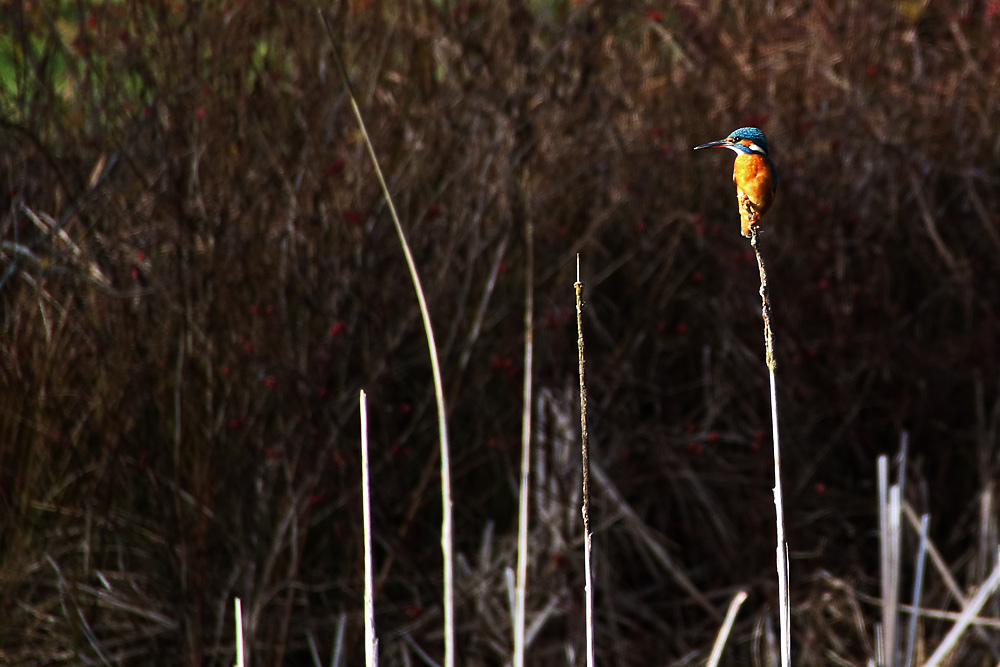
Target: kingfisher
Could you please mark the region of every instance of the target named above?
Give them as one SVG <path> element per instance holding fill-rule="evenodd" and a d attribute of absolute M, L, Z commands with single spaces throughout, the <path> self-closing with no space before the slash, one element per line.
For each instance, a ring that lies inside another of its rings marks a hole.
<path fill-rule="evenodd" d="M 694 150 L 709 148 L 727 148 L 736 153 L 734 167 L 733 180 L 736 186 L 741 219 L 741 230 L 744 237 L 751 237 L 751 226 L 757 225 L 760 217 L 768 210 L 774 200 L 777 184 L 777 175 L 776 170 L 769 156 L 768 142 L 763 132 L 755 127 L 743 127 L 734 131 L 726 138 L 696 146 Z"/>

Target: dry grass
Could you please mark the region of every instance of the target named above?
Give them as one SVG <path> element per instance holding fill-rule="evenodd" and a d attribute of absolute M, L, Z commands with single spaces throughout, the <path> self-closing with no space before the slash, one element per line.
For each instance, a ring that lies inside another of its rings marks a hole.
<path fill-rule="evenodd" d="M 572 292 L 576 251 L 585 264 L 591 457 L 614 489 L 593 478 L 598 664 L 686 664 L 707 658 L 724 609 L 738 588 L 750 593 L 721 664 L 746 664 L 765 652 L 767 607 L 775 598 L 767 398 L 753 255 L 739 232 L 727 161 L 694 158 L 689 148 L 748 123 L 765 128 L 782 179 L 765 235 L 778 339 L 795 664 L 862 663 L 873 654 L 878 572 L 875 458 L 911 431 L 908 501 L 932 515 L 931 536 L 966 591 L 993 569 L 1000 392 L 998 387 L 1000 152 L 1000 16 L 991 2 L 952 14 L 936 3 L 853 3 L 389 2 L 354 1 L 333 7 L 331 17 L 424 282 L 439 341 L 452 438 L 460 665 L 498 664 L 510 657 L 509 601 L 502 571 L 515 563 L 523 347 L 524 219 L 534 220 L 536 432 L 528 599 L 528 664 L 562 664 L 583 646 Z M 357 390 L 370 394 L 377 616 L 383 665 L 401 665 L 416 645 L 441 660 L 438 462 L 433 392 L 420 320 L 400 250 L 312 5 L 245 1 L 205 5 L 158 0 L 146 3 L 7 3 L 0 6 L 0 536 L 0 598 L 6 610 L 0 661 L 11 664 L 232 664 L 232 597 L 240 595 L 256 664 L 311 664 L 309 638 L 329 657 L 342 613 L 348 615 L 343 664 L 357 664 L 363 651 Z M 960 645 L 962 665 L 998 662 L 982 632 Z M 948 609 L 948 589 L 928 574 L 926 607 Z M 949 623 L 922 621 L 929 656 Z"/>

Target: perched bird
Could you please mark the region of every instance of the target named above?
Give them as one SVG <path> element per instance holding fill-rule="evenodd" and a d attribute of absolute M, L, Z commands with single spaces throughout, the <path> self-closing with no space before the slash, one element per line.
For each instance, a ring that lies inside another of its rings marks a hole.
<path fill-rule="evenodd" d="M 769 208 L 774 200 L 777 184 L 777 175 L 776 170 L 770 158 L 767 140 L 763 132 L 756 127 L 744 127 L 734 131 L 725 139 L 710 142 L 697 146 L 694 150 L 709 148 L 728 148 L 736 153 L 733 178 L 736 187 L 741 219 L 742 236 L 751 237 L 750 226 L 758 224 L 759 219 Z"/>

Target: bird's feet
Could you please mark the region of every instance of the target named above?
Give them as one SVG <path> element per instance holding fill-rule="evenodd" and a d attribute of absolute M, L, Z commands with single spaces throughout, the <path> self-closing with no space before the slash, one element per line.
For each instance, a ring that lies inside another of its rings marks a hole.
<path fill-rule="evenodd" d="M 753 205 L 749 198 L 741 193 L 738 196 L 740 206 L 741 220 L 741 231 L 743 236 L 747 238 L 751 238 L 751 227 L 757 224 L 759 219 L 760 215 Z"/>

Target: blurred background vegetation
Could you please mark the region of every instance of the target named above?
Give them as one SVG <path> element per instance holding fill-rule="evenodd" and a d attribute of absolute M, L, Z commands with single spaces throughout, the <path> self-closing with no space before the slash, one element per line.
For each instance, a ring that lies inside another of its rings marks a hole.
<path fill-rule="evenodd" d="M 351 0 L 326 7 L 420 268 L 442 355 L 454 464 L 460 665 L 504 665 L 511 645 L 505 568 L 513 565 L 522 376 L 525 224 L 535 224 L 537 420 L 528 611 L 541 625 L 527 652 L 532 665 L 581 664 L 583 643 L 573 291 L 576 252 L 583 263 L 593 457 L 598 659 L 603 665 L 694 664 L 705 658 L 728 600 L 739 587 L 751 591 L 724 664 L 760 661 L 775 596 L 769 417 L 755 261 L 739 230 L 730 159 L 689 150 L 745 124 L 765 129 L 780 176 L 777 204 L 764 220 L 774 305 L 797 664 L 860 664 L 872 655 L 878 576 L 874 475 L 876 457 L 910 433 L 907 497 L 932 517 L 931 533 L 961 583 L 974 585 L 995 563 L 1000 291 L 1000 1 L 737 0 L 629 2 L 610 0 Z M 232 596 L 242 596 L 255 664 L 328 664 L 341 630 L 343 664 L 360 664 L 362 604 L 357 391 L 367 389 L 371 414 L 377 583 L 376 613 L 384 664 L 420 664 L 417 648 L 440 660 L 440 508 L 432 385 L 420 319 L 405 265 L 313 3 L 296 0 L 4 1 L 0 5 L 0 432 L 0 661 L 9 664 L 232 665 Z M 963 664 L 996 663 L 997 645 L 974 635 L 964 646 Z M 931 577 L 927 605 L 949 606 L 943 587 Z M 949 625 L 926 621 L 928 642 Z"/>

